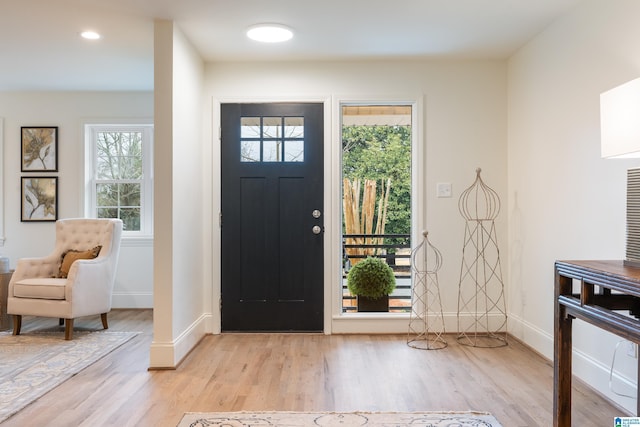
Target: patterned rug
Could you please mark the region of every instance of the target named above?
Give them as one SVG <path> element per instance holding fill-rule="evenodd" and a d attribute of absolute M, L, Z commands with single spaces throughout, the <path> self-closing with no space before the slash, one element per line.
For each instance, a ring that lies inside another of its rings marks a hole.
<path fill-rule="evenodd" d="M 48 332 L 32 332 L 14 336 L 8 331 L 0 333 L 0 423 L 44 394 L 134 337 L 138 333 L 101 331 L 94 332 L 74 331 L 73 340 L 64 341 L 64 331 Z"/>
<path fill-rule="evenodd" d="M 285 427 L 305 427 L 309 426 L 336 427 L 354 427 L 358 426 L 379 427 L 503 427 L 490 413 L 473 412 L 413 412 L 407 413 L 383 412 L 358 412 L 336 413 L 313 412 L 309 413 L 287 412 L 252 412 L 216 413 L 186 413 L 177 427 L 260 427 L 264 426 Z"/>

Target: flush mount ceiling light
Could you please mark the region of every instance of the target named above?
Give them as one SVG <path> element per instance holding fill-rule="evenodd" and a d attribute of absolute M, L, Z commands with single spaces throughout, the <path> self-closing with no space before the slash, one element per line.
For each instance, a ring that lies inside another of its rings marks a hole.
<path fill-rule="evenodd" d="M 89 40 L 97 40 L 101 38 L 101 35 L 94 31 L 84 31 L 80 33 L 80 35 L 81 37 Z"/>
<path fill-rule="evenodd" d="M 253 40 L 266 43 L 274 43 L 283 42 L 289 40 L 293 37 L 293 33 L 291 29 L 283 25 L 277 24 L 260 24 L 250 27 L 247 31 L 247 36 Z"/>

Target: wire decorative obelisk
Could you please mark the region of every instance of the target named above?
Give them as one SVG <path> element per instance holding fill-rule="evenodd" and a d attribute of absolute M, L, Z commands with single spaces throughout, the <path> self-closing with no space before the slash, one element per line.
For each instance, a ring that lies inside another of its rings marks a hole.
<path fill-rule="evenodd" d="M 475 347 L 499 347 L 507 345 L 507 314 L 498 243 L 495 222 L 500 210 L 500 199 L 497 193 L 484 183 L 480 175 L 481 169 L 477 168 L 475 182 L 461 194 L 458 205 L 461 214 L 465 220 L 465 232 L 460 277 L 458 299 L 458 341 L 462 344 Z"/>
<path fill-rule="evenodd" d="M 414 275 L 414 284 L 412 292 L 412 307 L 407 342 L 410 347 L 427 350 L 441 349 L 446 347 L 447 343 L 442 336 L 445 332 L 445 328 L 437 273 L 442 264 L 442 256 L 438 249 L 433 246 L 428 238 L 428 232 L 424 230 L 422 242 L 412 250 L 411 259 L 411 265 Z"/>

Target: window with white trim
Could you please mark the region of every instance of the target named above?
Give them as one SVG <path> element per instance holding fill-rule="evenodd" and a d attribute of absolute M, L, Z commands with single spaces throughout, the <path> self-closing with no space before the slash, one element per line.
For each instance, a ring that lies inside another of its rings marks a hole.
<path fill-rule="evenodd" d="M 153 126 L 148 124 L 142 125 L 122 125 L 94 124 L 85 126 L 85 136 L 87 144 L 87 159 L 90 164 L 86 169 L 88 188 L 88 199 L 86 204 L 87 216 L 97 218 L 121 218 L 124 224 L 123 236 L 136 237 L 151 236 L 153 229 L 152 221 L 153 215 L 153 179 L 152 164 Z"/>

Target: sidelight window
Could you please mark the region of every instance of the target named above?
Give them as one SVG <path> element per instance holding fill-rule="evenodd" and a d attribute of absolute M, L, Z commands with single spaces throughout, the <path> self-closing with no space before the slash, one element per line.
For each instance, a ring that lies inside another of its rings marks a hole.
<path fill-rule="evenodd" d="M 409 312 L 411 307 L 411 286 L 410 251 L 412 191 L 412 105 L 392 104 L 342 104 L 341 110 L 342 174 L 342 197 L 341 204 L 343 208 L 342 235 L 343 276 L 342 287 L 342 311 L 348 313 L 357 311 L 357 298 L 347 290 L 346 277 L 351 267 L 367 257 L 382 258 L 393 270 L 397 286 L 389 300 L 389 312 Z"/>

